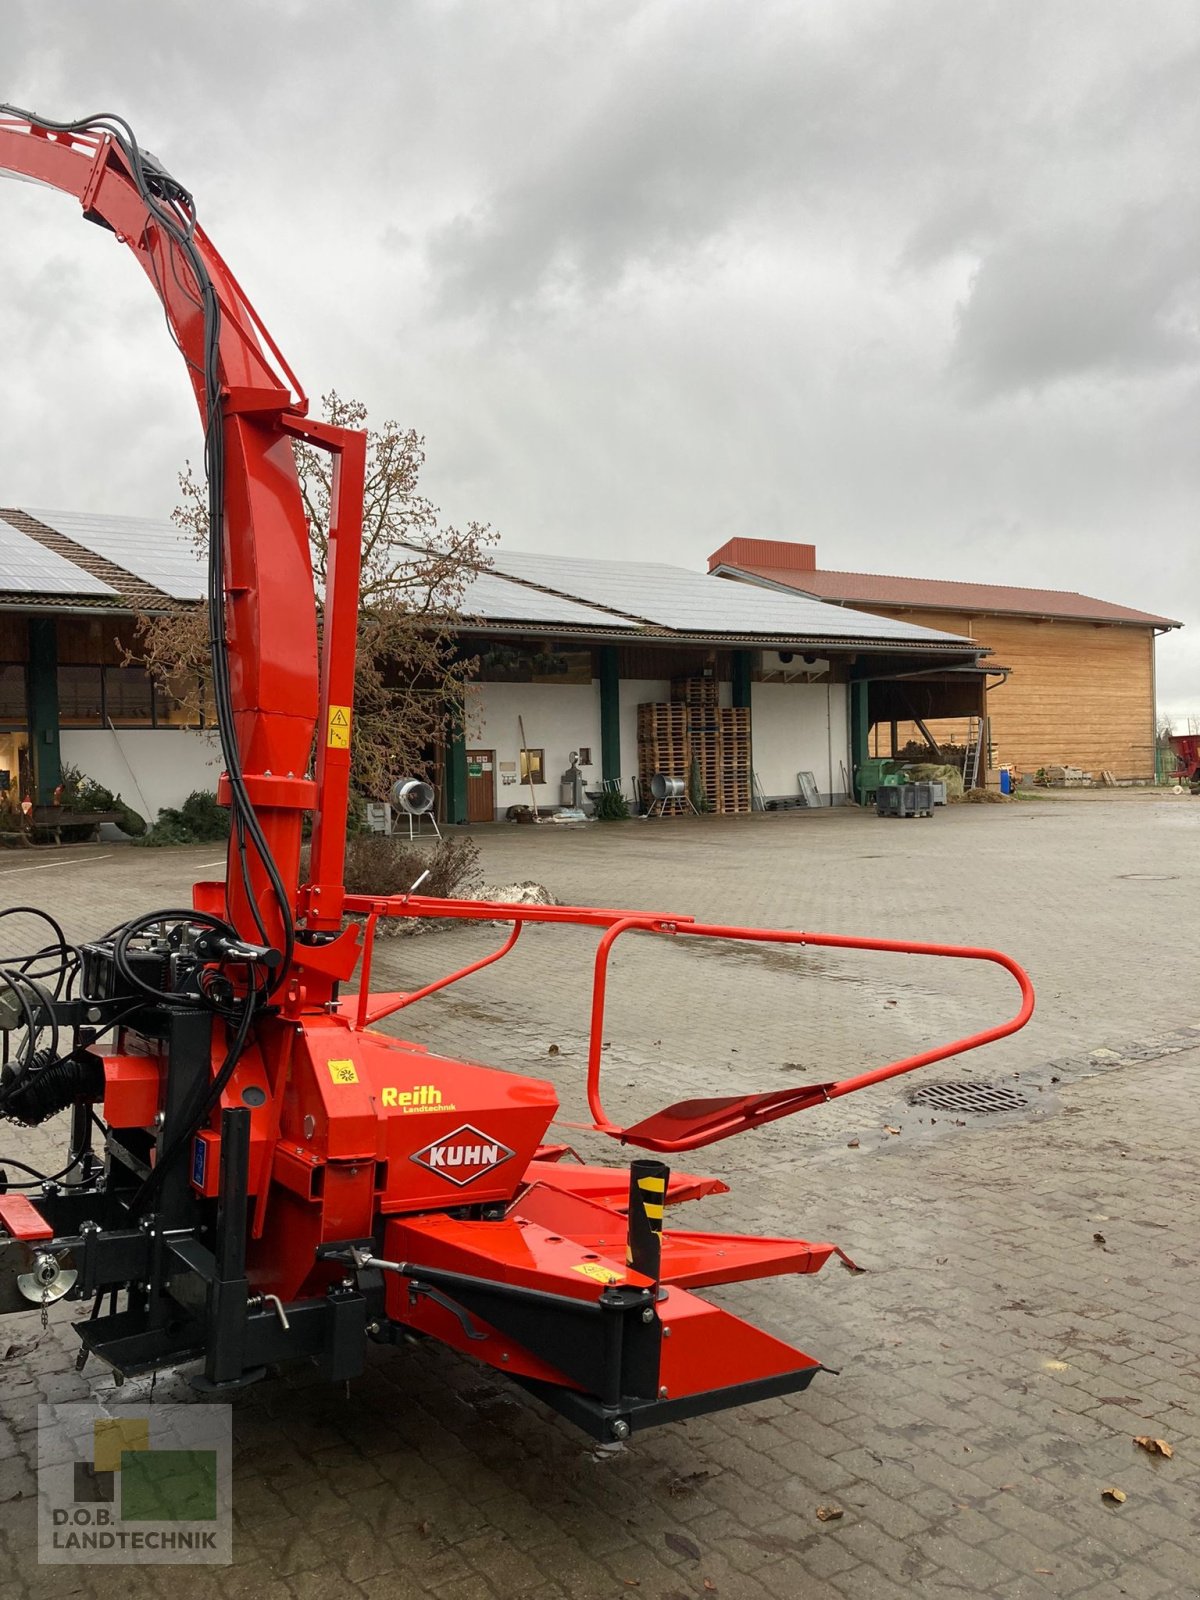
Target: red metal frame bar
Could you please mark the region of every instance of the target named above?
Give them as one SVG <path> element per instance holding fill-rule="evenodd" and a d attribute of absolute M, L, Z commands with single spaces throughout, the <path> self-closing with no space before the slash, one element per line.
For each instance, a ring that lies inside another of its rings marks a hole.
<path fill-rule="evenodd" d="M 197 226 L 193 236 L 221 306 L 219 356 L 226 465 L 224 516 L 225 580 L 224 625 L 233 672 L 234 731 L 248 790 L 289 899 L 295 901 L 299 877 L 302 812 L 313 805 L 313 787 L 305 781 L 318 713 L 318 641 L 308 534 L 287 425 L 317 444 L 320 425 L 303 423 L 304 396 L 257 313 L 209 238 Z M 155 289 L 187 368 L 202 418 L 207 425 L 205 318 L 190 268 L 179 257 L 140 193 L 122 149 L 111 137 L 57 132 L 24 118 L 4 117 L 0 119 L 0 169 L 23 174 L 77 198 L 89 220 L 103 222 L 136 259 Z M 228 914 L 245 938 L 259 939 L 252 901 L 259 903 L 271 939 L 282 940 L 282 922 L 262 865 L 251 852 L 247 896 L 232 842 L 227 881 Z M 341 518 L 343 548 L 349 547 L 349 520 Z M 327 884 L 340 878 L 327 867 Z M 349 483 L 341 498 L 353 498 Z"/>
<path fill-rule="evenodd" d="M 823 947 L 990 962 L 1011 973 L 1021 991 L 1021 1005 L 1011 1019 L 957 1040 L 828 1085 L 818 1085 L 789 1097 L 782 1096 L 749 1119 L 757 1127 L 800 1110 L 865 1088 L 932 1063 L 992 1043 L 1024 1027 L 1033 1013 L 1035 999 L 1032 983 L 1022 968 L 1004 953 L 981 947 L 970 947 L 780 930 L 756 929 L 682 921 L 671 927 L 633 915 L 607 929 L 596 952 L 586 1090 L 597 1130 L 619 1138 L 627 1131 L 613 1123 L 603 1110 L 599 1085 L 608 960 L 613 943 L 624 932 L 637 931 L 739 941 Z M 731 1106 L 724 1123 L 708 1126 L 702 1135 L 653 1139 L 653 1149 L 671 1152 L 696 1148 L 747 1128 L 747 1115 Z"/>
<path fill-rule="evenodd" d="M 305 419 L 284 418 L 282 425 L 288 434 L 332 455 L 333 461 L 320 658 L 320 684 L 315 771 L 317 801 L 313 814 L 310 879 L 303 901 L 309 928 L 332 930 L 340 926 L 351 765 L 351 727 L 354 696 L 366 454 L 366 434 Z"/>
<path fill-rule="evenodd" d="M 512 949 L 521 926 L 527 922 L 561 923 L 604 928 L 595 956 L 587 1074 L 587 1097 L 596 1130 L 620 1140 L 633 1131 L 613 1123 L 604 1110 L 599 1087 L 609 954 L 617 938 L 628 932 L 830 948 L 990 962 L 1014 977 L 1021 994 L 1021 1005 L 1010 1019 L 956 1040 L 842 1080 L 768 1095 L 731 1100 L 724 1111 L 718 1101 L 702 1129 L 672 1139 L 659 1134 L 635 1137 L 638 1144 L 668 1153 L 692 1149 L 948 1058 L 990 1044 L 1021 1029 L 1033 1013 L 1035 998 L 1031 981 L 1020 965 L 1003 953 L 988 948 L 702 923 L 690 917 L 572 906 L 519 906 L 497 902 L 438 899 L 413 895 L 380 898 L 348 895 L 343 905 L 347 913 L 367 915 L 367 941 L 373 945 L 374 925 L 379 916 L 511 921 L 515 932 L 501 948 L 450 975 L 369 1014 L 373 1021 L 491 964 Z M 364 967 L 362 993 L 367 994 L 369 962 Z M 359 1015 L 368 1015 L 361 997 Z"/>
<path fill-rule="evenodd" d="M 510 951 L 517 941 L 523 926 L 522 921 L 515 921 L 510 935 L 502 945 L 484 957 L 415 991 L 388 997 L 387 1001 L 370 1010 L 369 982 L 370 962 L 373 951 L 376 916 L 372 915 L 368 920 L 364 946 L 362 978 L 356 1018 L 356 1027 L 360 1029 L 369 1026 L 398 1011 L 496 962 Z"/>
<path fill-rule="evenodd" d="M 219 355 L 226 462 L 224 518 L 226 635 L 232 664 L 235 731 L 247 787 L 290 901 L 316 930 L 334 930 L 340 923 L 350 755 L 348 718 L 353 699 L 366 434 L 306 419 L 307 400 L 297 378 L 248 297 L 202 227 L 192 235 L 221 305 Z M 19 173 L 77 197 L 87 218 L 105 223 L 143 268 L 162 304 L 206 424 L 204 318 L 196 283 L 139 192 L 122 147 L 110 136 L 59 132 L 24 118 L 0 117 L 0 169 Z M 328 566 L 320 649 L 307 525 L 292 452 L 294 438 L 334 455 Z M 227 912 L 243 936 L 257 940 L 256 901 L 272 938 L 282 939 L 282 922 L 262 865 L 251 852 L 249 896 L 231 852 L 226 880 Z M 302 811 L 314 810 L 311 888 L 298 898 Z M 308 998 L 320 1003 L 330 987 L 314 949 L 298 947 L 296 967 L 308 969 Z M 339 708 L 346 708 L 345 737 L 331 738 L 331 719 Z M 315 728 L 318 732 L 315 787 L 306 780 Z"/>

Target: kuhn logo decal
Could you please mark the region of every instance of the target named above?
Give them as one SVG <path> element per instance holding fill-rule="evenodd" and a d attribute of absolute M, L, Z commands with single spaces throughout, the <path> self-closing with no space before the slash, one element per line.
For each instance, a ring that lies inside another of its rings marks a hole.
<path fill-rule="evenodd" d="M 413 1161 L 458 1186 L 465 1186 L 504 1163 L 514 1155 L 514 1151 L 472 1125 L 466 1124 L 420 1150 L 411 1157 Z"/>

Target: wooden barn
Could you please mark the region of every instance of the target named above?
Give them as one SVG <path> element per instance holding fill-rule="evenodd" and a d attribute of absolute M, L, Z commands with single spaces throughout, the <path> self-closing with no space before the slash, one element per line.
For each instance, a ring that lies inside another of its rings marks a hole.
<path fill-rule="evenodd" d="M 1159 634 L 1182 625 L 1172 619 L 1073 592 L 827 570 L 817 567 L 815 545 L 785 541 L 735 537 L 709 557 L 709 570 L 715 575 L 804 594 L 876 614 L 969 637 L 987 649 L 993 675 L 983 703 L 990 766 L 1008 764 L 1028 775 L 1052 766 L 1077 767 L 1099 779 L 1106 772 L 1119 781 L 1153 779 L 1156 770 L 1155 641 Z M 979 718 L 945 714 L 933 696 L 922 711 L 920 684 L 908 685 L 911 706 L 941 744 L 968 745 L 979 729 Z M 880 703 L 881 715 L 872 716 L 872 753 L 888 755 L 919 733 L 901 705 Z"/>

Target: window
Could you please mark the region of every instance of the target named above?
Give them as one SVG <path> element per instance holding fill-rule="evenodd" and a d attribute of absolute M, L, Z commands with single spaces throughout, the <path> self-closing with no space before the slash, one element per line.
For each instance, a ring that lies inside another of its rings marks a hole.
<path fill-rule="evenodd" d="M 152 681 L 143 669 L 134 666 L 110 667 L 103 668 L 103 680 L 105 715 L 108 722 L 117 727 L 152 727 L 154 723 L 154 699 Z"/>
<path fill-rule="evenodd" d="M 527 749 L 520 752 L 520 779 L 521 783 L 545 784 L 545 778 L 544 749 Z"/>
<path fill-rule="evenodd" d="M 104 727 L 102 677 L 103 669 L 98 666 L 59 665 L 58 671 L 59 722 L 62 727 Z"/>
<path fill-rule="evenodd" d="M 216 719 L 215 710 L 208 685 L 189 674 L 178 674 L 170 679 L 167 685 L 154 681 L 154 718 L 156 727 L 194 728 L 203 725 L 215 725 Z"/>
<path fill-rule="evenodd" d="M 28 718 L 26 667 L 22 664 L 1 664 L 0 669 L 0 728 L 10 728 L 25 729 Z"/>
<path fill-rule="evenodd" d="M 592 759 L 590 747 L 586 746 L 580 746 L 577 754 L 578 764 L 581 768 L 592 765 Z"/>
<path fill-rule="evenodd" d="M 215 725 L 216 719 L 209 686 L 182 678 L 167 687 L 155 683 L 145 669 L 135 666 L 59 664 L 58 673 L 59 723 L 64 728 L 102 728 L 111 725 L 118 728 L 192 728 Z M 3 719 L 5 684 L 0 676 L 0 723 Z"/>

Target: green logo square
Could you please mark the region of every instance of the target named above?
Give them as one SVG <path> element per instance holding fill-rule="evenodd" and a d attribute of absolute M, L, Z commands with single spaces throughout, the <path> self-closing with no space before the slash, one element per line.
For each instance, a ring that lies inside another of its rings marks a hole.
<path fill-rule="evenodd" d="M 150 1450 L 123 1452 L 121 1458 L 121 1518 L 129 1522 L 170 1522 L 215 1521 L 217 1514 L 217 1453 L 211 1450 Z"/>

